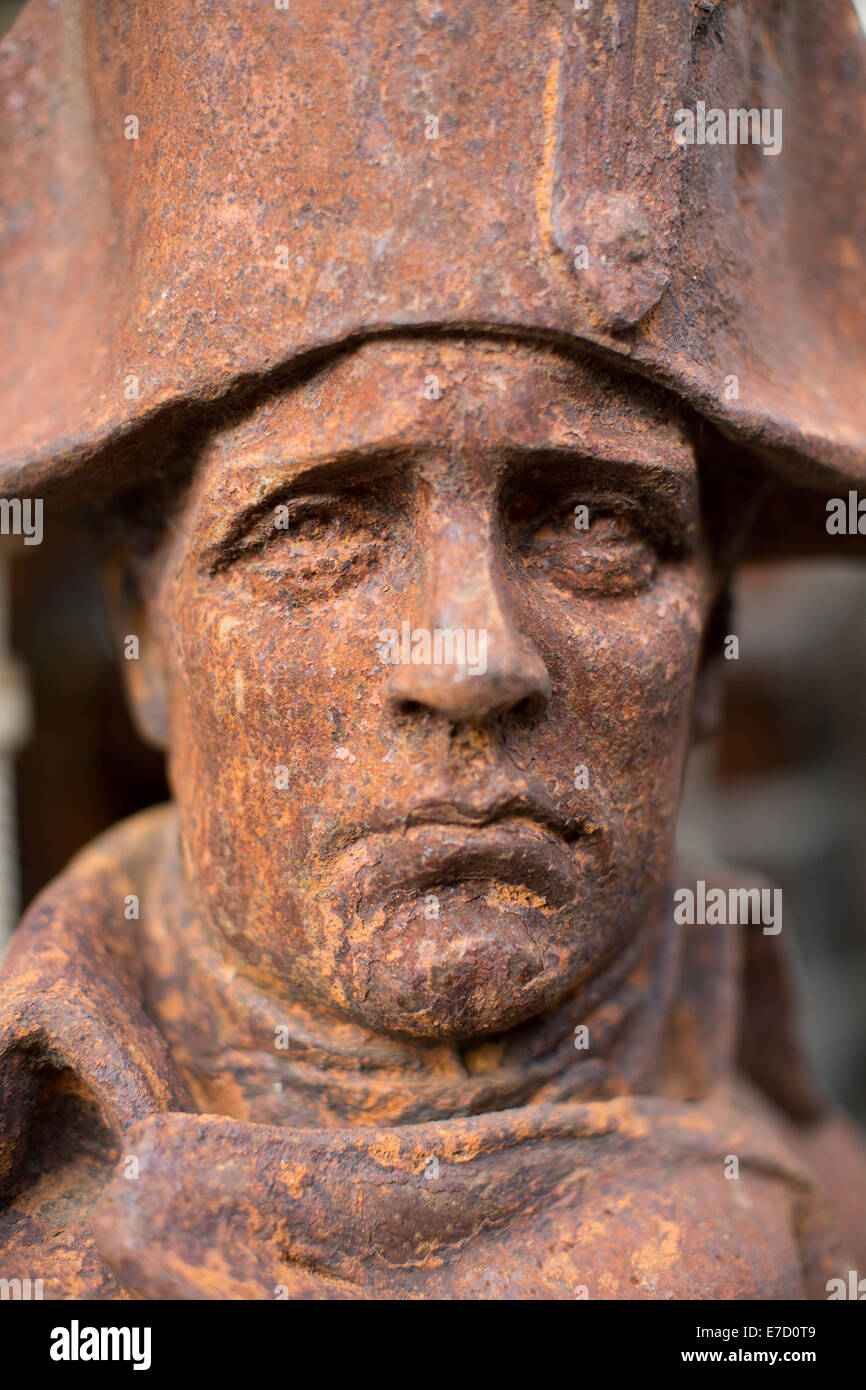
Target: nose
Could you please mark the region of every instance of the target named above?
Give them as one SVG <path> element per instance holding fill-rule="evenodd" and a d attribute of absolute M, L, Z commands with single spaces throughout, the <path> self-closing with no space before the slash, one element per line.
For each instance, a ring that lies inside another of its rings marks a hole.
<path fill-rule="evenodd" d="M 398 658 L 390 671 L 388 695 L 392 710 L 403 712 L 421 708 L 457 721 L 474 722 L 524 706 L 538 712 L 549 703 L 551 687 L 547 669 L 536 647 L 521 629 L 508 596 L 505 572 L 491 527 L 480 536 L 478 511 L 449 516 L 429 545 L 420 591 L 416 593 L 411 618 L 401 624 Z"/>

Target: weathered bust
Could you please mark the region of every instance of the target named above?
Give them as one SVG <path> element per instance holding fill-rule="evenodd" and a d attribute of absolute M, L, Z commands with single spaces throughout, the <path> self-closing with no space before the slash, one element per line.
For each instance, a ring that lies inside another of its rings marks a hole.
<path fill-rule="evenodd" d="M 174 800 L 104 835 L 40 896 L 17 933 L 0 982 L 0 1274 L 43 1278 L 46 1296 L 114 1298 L 817 1298 L 857 1260 L 866 1158 L 854 1132 L 811 1086 L 794 1040 L 779 918 L 765 915 L 756 879 L 676 862 L 672 842 L 690 743 L 712 727 L 732 568 L 748 548 L 801 547 L 823 531 L 824 498 L 865 478 L 863 213 L 843 193 L 861 182 L 862 124 L 864 53 L 853 16 L 803 2 L 769 43 L 755 5 L 620 4 L 615 25 L 603 5 L 386 2 L 357 22 L 327 5 L 104 3 L 98 17 L 32 0 L 3 50 L 0 79 L 11 110 L 5 256 L 12 288 L 4 494 L 46 497 L 46 514 L 86 513 L 106 544 L 107 589 L 132 708 L 143 735 L 165 749 Z M 687 147 L 674 140 L 675 112 L 703 101 L 784 112 L 784 146 Z M 751 922 L 684 925 L 674 891 L 699 884 L 757 906 Z M 796 105 L 806 69 L 824 84 L 820 116 Z"/>

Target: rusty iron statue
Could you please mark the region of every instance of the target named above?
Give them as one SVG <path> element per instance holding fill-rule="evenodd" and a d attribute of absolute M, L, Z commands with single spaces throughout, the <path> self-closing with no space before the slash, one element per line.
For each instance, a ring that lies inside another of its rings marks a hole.
<path fill-rule="evenodd" d="M 781 914 L 760 911 L 776 890 L 733 870 L 678 862 L 673 839 L 689 745 L 713 726 L 732 570 L 742 557 L 827 547 L 825 500 L 866 483 L 866 46 L 852 7 L 831 1 L 685 0 L 384 0 L 374 5 L 270 5 L 257 0 L 30 0 L 0 51 L 3 282 L 0 487 L 7 498 L 45 498 L 45 535 L 66 522 L 92 525 L 131 706 L 143 736 L 165 749 L 174 801 L 108 831 L 40 895 L 16 933 L 0 980 L 0 1275 L 38 1278 L 53 1298 L 817 1298 L 866 1256 L 866 1154 L 852 1126 L 814 1086 L 798 1052 Z M 749 907 L 741 918 L 688 923 L 675 904 L 695 889 Z M 703 139 L 720 110 L 737 139 Z"/>

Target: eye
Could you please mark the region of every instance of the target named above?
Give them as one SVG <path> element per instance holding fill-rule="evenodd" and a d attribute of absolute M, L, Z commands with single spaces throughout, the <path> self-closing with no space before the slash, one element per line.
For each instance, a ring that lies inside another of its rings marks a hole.
<path fill-rule="evenodd" d="M 277 585 L 288 595 L 324 594 L 335 592 L 367 570 L 382 548 L 387 528 L 384 510 L 373 495 L 356 492 L 350 495 L 326 495 L 292 498 L 265 508 L 246 520 L 220 548 L 220 554 L 212 565 L 213 571 L 231 568 L 254 582 Z"/>
<path fill-rule="evenodd" d="M 653 580 L 658 564 L 658 552 L 648 537 L 635 508 L 630 503 L 617 499 L 591 502 L 573 501 L 559 507 L 542 521 L 525 525 L 521 532 L 520 549 L 524 566 L 532 574 L 547 581 L 557 588 L 604 597 L 637 594 Z"/>

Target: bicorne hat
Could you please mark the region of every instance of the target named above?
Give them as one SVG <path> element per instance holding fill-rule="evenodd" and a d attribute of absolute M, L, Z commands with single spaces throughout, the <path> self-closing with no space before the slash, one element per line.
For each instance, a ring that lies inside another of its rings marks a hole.
<path fill-rule="evenodd" d="M 866 45 L 851 0 L 388 0 L 336 5 L 330 0 L 30 0 L 0 48 L 0 276 L 0 490 L 46 496 L 98 487 L 108 465 L 128 467 L 122 442 L 185 404 L 206 404 L 305 357 L 376 332 L 458 330 L 531 334 L 598 353 L 667 387 L 786 482 L 827 492 L 866 484 Z"/>

